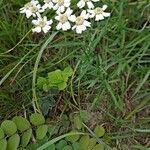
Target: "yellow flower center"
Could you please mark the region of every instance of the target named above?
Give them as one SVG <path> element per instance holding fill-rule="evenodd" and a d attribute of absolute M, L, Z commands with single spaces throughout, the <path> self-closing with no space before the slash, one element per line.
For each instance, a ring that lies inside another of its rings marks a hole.
<path fill-rule="evenodd" d="M 26 3 L 24 7 L 28 9 L 31 7 L 33 7 L 33 4 L 29 2 L 27 4 Z"/>
<path fill-rule="evenodd" d="M 60 16 L 60 22 L 63 23 L 67 22 L 68 20 L 68 19 L 67 15 L 63 14 Z"/>
<path fill-rule="evenodd" d="M 64 4 L 64 0 L 57 0 L 58 5 L 60 6 Z"/>
<path fill-rule="evenodd" d="M 32 12 L 32 13 L 36 13 L 38 10 L 36 6 L 34 6 L 30 8 Z"/>
<path fill-rule="evenodd" d="M 43 20 L 39 21 L 38 27 L 39 25 L 42 29 L 46 24 L 47 23 Z"/>
<path fill-rule="evenodd" d="M 76 18 L 76 25 L 82 25 L 84 21 L 84 18 L 81 16 L 80 16 Z"/>
<path fill-rule="evenodd" d="M 102 14 L 103 12 L 102 8 L 98 7 L 94 10 L 95 12 L 95 14 L 99 15 L 97 14 Z"/>
<path fill-rule="evenodd" d="M 47 3 L 51 2 L 51 0 L 44 0 L 45 3 Z"/>

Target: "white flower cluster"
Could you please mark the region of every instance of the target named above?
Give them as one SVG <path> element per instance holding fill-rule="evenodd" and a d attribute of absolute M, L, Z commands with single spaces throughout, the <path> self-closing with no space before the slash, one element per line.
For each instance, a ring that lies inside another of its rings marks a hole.
<path fill-rule="evenodd" d="M 20 9 L 20 13 L 24 13 L 25 14 L 27 18 L 33 17 L 36 18 L 32 20 L 32 23 L 36 26 L 31 30 L 34 32 L 40 33 L 41 32 L 47 33 L 51 28 L 52 23 L 55 22 L 51 19 L 52 20 L 48 20 L 46 16 L 42 16 L 46 10 L 52 10 L 56 12 L 56 16 L 53 18 L 55 19 L 57 23 L 56 28 L 57 30 L 61 30 L 66 31 L 71 29 L 77 31 L 75 32 L 80 34 L 88 28 L 86 27 L 90 27 L 92 25 L 91 24 L 88 20 L 91 18 L 95 18 L 95 21 L 99 21 L 104 19 L 105 17 L 109 17 L 110 15 L 110 13 L 104 11 L 107 9 L 107 5 L 103 5 L 102 7 L 95 7 L 94 4 L 95 3 L 99 1 L 100 0 L 79 0 L 78 4 L 77 2 L 77 6 L 81 11 L 81 12 L 77 17 L 74 13 L 73 15 L 73 10 L 70 8 L 71 4 L 71 0 L 43 0 L 43 5 L 40 4 L 38 0 L 32 0 L 26 4 L 25 5 L 24 7 Z"/>

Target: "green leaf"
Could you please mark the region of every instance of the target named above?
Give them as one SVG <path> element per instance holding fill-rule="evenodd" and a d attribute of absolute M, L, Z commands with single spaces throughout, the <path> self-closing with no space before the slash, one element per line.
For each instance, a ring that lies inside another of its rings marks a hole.
<path fill-rule="evenodd" d="M 78 134 L 74 135 L 71 135 L 66 137 L 66 140 L 72 142 L 73 143 L 77 141 L 80 137 L 80 135 Z M 77 132 L 75 131 L 71 131 L 70 134 L 73 133 Z"/>
<path fill-rule="evenodd" d="M 95 138 L 91 138 L 89 141 L 88 150 L 93 150 L 91 149 L 95 146 L 97 142 Z"/>
<path fill-rule="evenodd" d="M 49 88 L 48 87 L 47 82 L 48 82 L 46 78 L 43 77 L 39 77 L 37 80 L 37 86 L 39 89 L 43 89 L 46 93 L 47 92 Z"/>
<path fill-rule="evenodd" d="M 7 146 L 7 140 L 5 139 L 1 139 L 0 142 L 0 149 L 2 150 L 6 150 Z"/>
<path fill-rule="evenodd" d="M 73 150 L 80 150 L 80 144 L 77 142 L 76 142 L 72 144 Z"/>
<path fill-rule="evenodd" d="M 71 146 L 67 145 L 68 146 L 66 146 L 61 150 L 73 150 Z"/>
<path fill-rule="evenodd" d="M 33 125 L 37 126 L 41 125 L 45 123 L 45 119 L 43 115 L 38 113 L 35 113 L 30 116 L 30 121 Z"/>
<path fill-rule="evenodd" d="M 80 130 L 82 127 L 82 121 L 80 116 L 78 115 L 80 114 L 76 114 L 74 117 L 74 124 L 76 128 Z"/>
<path fill-rule="evenodd" d="M 81 150 L 83 149 L 83 150 L 88 148 L 89 142 L 90 140 L 89 135 L 84 135 L 86 136 L 82 136 L 79 142 L 80 144 L 80 146 Z"/>
<path fill-rule="evenodd" d="M 64 140 L 63 140 L 59 141 L 59 142 L 56 146 L 57 150 L 62 150 L 62 148 L 64 148 L 67 144 L 68 143 Z"/>
<path fill-rule="evenodd" d="M 4 132 L 2 128 L 0 126 L 0 140 L 4 138 L 5 134 L 4 136 Z"/>
<path fill-rule="evenodd" d="M 18 147 L 20 142 L 20 136 L 17 134 L 12 135 L 11 137 L 9 137 L 7 145 L 7 150 L 17 150 Z"/>
<path fill-rule="evenodd" d="M 37 150 L 38 146 L 39 147 L 38 143 L 31 143 L 33 144 L 28 144 L 26 148 L 26 150 Z M 45 150 L 45 149 L 44 148 L 44 150 Z"/>
<path fill-rule="evenodd" d="M 48 148 L 44 149 L 46 150 L 56 150 L 56 148 L 55 144 L 50 145 Z"/>
<path fill-rule="evenodd" d="M 26 147 L 30 141 L 30 140 L 32 136 L 32 129 L 29 129 L 23 133 L 21 139 L 21 145 L 22 147 Z"/>
<path fill-rule="evenodd" d="M 105 129 L 101 126 L 97 125 L 94 130 L 94 134 L 95 133 L 97 137 L 102 137 L 105 133 Z"/>
<path fill-rule="evenodd" d="M 91 150 L 104 150 L 104 145 L 102 144 L 98 144 Z"/>
<path fill-rule="evenodd" d="M 85 110 L 81 110 L 80 112 L 80 116 L 83 122 L 85 123 L 89 121 L 90 117 L 90 116 L 89 112 Z"/>
<path fill-rule="evenodd" d="M 12 119 L 12 120 L 16 125 L 18 130 L 20 130 L 22 132 L 30 128 L 30 124 L 28 120 L 27 119 L 20 116 L 17 116 Z"/>
<path fill-rule="evenodd" d="M 4 133 L 10 136 L 11 135 L 15 134 L 17 130 L 17 126 L 16 125 L 13 121 L 9 120 L 4 120 L 6 121 L 2 122 L 1 127 L 3 129 Z"/>
<path fill-rule="evenodd" d="M 36 138 L 40 140 L 44 138 L 46 135 L 48 130 L 48 126 L 46 125 L 42 125 L 38 127 L 36 131 Z"/>
<path fill-rule="evenodd" d="M 42 77 L 38 77 L 37 82 L 37 87 L 41 89 L 43 89 L 43 86 L 46 85 L 47 85 L 47 81 L 46 78 Z"/>
<path fill-rule="evenodd" d="M 63 74 L 64 74 L 68 77 L 72 76 L 73 72 L 73 69 L 69 66 L 70 67 L 66 67 L 63 72 Z"/>
<path fill-rule="evenodd" d="M 55 71 L 48 73 L 48 79 L 50 86 L 56 86 L 60 83 L 64 81 L 63 79 L 62 72 L 61 70 L 55 70 Z"/>
<path fill-rule="evenodd" d="M 59 90 L 63 90 L 67 87 L 67 83 L 66 82 L 62 82 L 57 85 Z"/>
<path fill-rule="evenodd" d="M 64 71 L 59 70 L 59 69 L 52 72 L 48 73 L 48 77 L 49 87 L 56 87 L 60 90 L 64 90 L 65 89 L 67 85 L 68 77 L 72 75 L 73 72 L 71 68 L 69 67 L 68 67 L 64 69 Z"/>

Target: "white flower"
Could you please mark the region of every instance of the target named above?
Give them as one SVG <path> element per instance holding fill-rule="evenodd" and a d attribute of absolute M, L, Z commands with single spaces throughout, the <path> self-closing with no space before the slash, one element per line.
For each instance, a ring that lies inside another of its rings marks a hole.
<path fill-rule="evenodd" d="M 98 2 L 100 0 L 80 0 L 77 4 L 78 7 L 81 8 L 85 7 L 86 4 L 88 8 L 89 9 L 93 9 L 94 7 L 93 2 Z"/>
<path fill-rule="evenodd" d="M 93 10 L 88 10 L 88 11 L 90 14 L 90 18 L 94 18 L 95 16 L 95 21 L 103 20 L 105 17 L 109 17 L 110 15 L 111 14 L 107 12 L 103 12 L 107 9 L 107 5 L 103 5 L 102 9 L 101 7 L 98 7 Z"/>
<path fill-rule="evenodd" d="M 57 10 L 57 13 L 61 12 L 61 13 L 65 11 L 65 8 L 68 8 L 70 5 L 70 0 L 53 0 L 53 1 L 55 4 L 56 5 L 52 8 L 55 10 Z"/>
<path fill-rule="evenodd" d="M 51 26 L 50 25 L 54 22 L 51 20 L 48 21 L 46 16 L 42 17 L 44 18 L 39 17 L 37 20 L 33 20 L 32 22 L 36 27 L 33 29 L 31 30 L 34 32 L 40 33 L 42 30 L 45 34 L 46 33 L 51 29 Z"/>
<path fill-rule="evenodd" d="M 86 27 L 90 27 L 91 25 L 91 23 L 86 20 L 90 17 L 89 16 L 86 12 L 87 11 L 83 10 L 80 15 L 81 16 L 75 17 L 74 15 L 70 17 L 70 20 L 73 22 L 75 22 L 75 24 L 72 28 L 73 30 L 76 29 L 76 33 L 79 33 L 80 34 L 88 28 Z"/>
<path fill-rule="evenodd" d="M 25 13 L 27 18 L 31 17 L 31 16 L 35 17 L 41 13 L 39 12 L 42 12 L 41 6 L 38 1 L 34 0 L 30 0 L 32 1 L 27 3 L 27 5 L 26 3 L 24 7 L 20 9 L 20 13 Z"/>
<path fill-rule="evenodd" d="M 54 7 L 54 5 L 52 1 L 53 0 L 44 0 L 44 5 L 42 6 L 43 10 L 46 10 L 48 7 L 50 9 Z"/>
<path fill-rule="evenodd" d="M 72 9 L 68 8 L 67 9 L 65 12 L 66 13 L 59 13 L 57 14 L 59 15 L 54 18 L 59 21 L 58 25 L 56 27 L 57 30 L 60 30 L 61 29 L 65 31 L 69 30 L 71 27 L 71 25 L 69 21 L 71 21 L 70 17 L 71 18 L 74 16 L 72 15 L 71 15 L 73 11 Z"/>

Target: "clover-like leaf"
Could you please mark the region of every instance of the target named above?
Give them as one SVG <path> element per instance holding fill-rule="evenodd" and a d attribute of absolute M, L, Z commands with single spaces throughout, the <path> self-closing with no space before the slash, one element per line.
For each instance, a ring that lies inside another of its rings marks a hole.
<path fill-rule="evenodd" d="M 7 145 L 7 150 L 17 150 L 18 147 L 20 142 L 20 136 L 17 134 L 12 135 L 11 137 L 9 137 Z"/>
<path fill-rule="evenodd" d="M 2 128 L 0 126 L 0 140 L 4 138 L 5 134 L 4 136 L 4 132 Z"/>
<path fill-rule="evenodd" d="M 92 149 L 96 144 L 97 142 L 95 138 L 90 138 L 88 148 L 89 150 L 93 150 Z"/>
<path fill-rule="evenodd" d="M 7 140 L 5 139 L 1 139 L 0 142 L 0 149 L 2 150 L 6 150 L 7 146 Z"/>
<path fill-rule="evenodd" d="M 104 145 L 102 144 L 98 144 L 91 150 L 104 150 Z"/>
<path fill-rule="evenodd" d="M 3 129 L 4 133 L 10 136 L 11 135 L 15 134 L 17 130 L 17 126 L 16 125 L 13 121 L 9 120 L 4 120 L 6 121 L 2 122 L 1 127 Z"/>
<path fill-rule="evenodd" d="M 36 138 L 40 140 L 44 138 L 46 135 L 48 130 L 48 126 L 46 125 L 42 125 L 38 127 L 36 131 Z"/>
<path fill-rule="evenodd" d="M 105 129 L 101 126 L 97 125 L 94 130 L 94 134 L 95 133 L 97 137 L 102 137 L 105 133 Z"/>
<path fill-rule="evenodd" d="M 90 135 L 85 135 L 83 136 L 82 136 L 79 142 L 80 144 L 80 148 L 83 149 L 87 149 L 89 144 L 90 139 L 89 136 Z"/>
<path fill-rule="evenodd" d="M 53 144 L 49 146 L 45 149 L 43 150 L 56 150 L 56 148 L 55 144 Z"/>
<path fill-rule="evenodd" d="M 79 114 L 75 114 L 74 117 L 74 124 L 76 128 L 80 130 L 82 127 L 82 122 L 81 118 Z"/>
<path fill-rule="evenodd" d="M 66 140 L 72 142 L 73 143 L 77 141 L 80 137 L 80 135 L 78 134 L 74 135 L 71 135 L 66 137 Z M 69 133 L 73 133 L 71 132 L 75 133 L 77 131 L 72 131 Z"/>
<path fill-rule="evenodd" d="M 27 119 L 22 117 L 23 116 L 15 116 L 12 120 L 16 125 L 18 130 L 20 130 L 22 132 L 30 128 L 30 124 L 28 120 Z"/>
<path fill-rule="evenodd" d="M 62 150 L 62 148 L 64 148 L 67 144 L 68 143 L 64 140 L 63 140 L 59 141 L 59 142 L 56 146 L 56 147 L 58 150 Z"/>
<path fill-rule="evenodd" d="M 79 142 L 75 142 L 72 144 L 73 150 L 80 150 L 80 146 Z"/>
<path fill-rule="evenodd" d="M 32 129 L 29 129 L 23 133 L 21 139 L 21 145 L 22 147 L 26 147 L 30 141 L 30 140 L 32 136 Z"/>
<path fill-rule="evenodd" d="M 68 145 L 66 146 L 61 150 L 73 150 L 71 146 L 70 145 Z"/>
<path fill-rule="evenodd" d="M 30 116 L 30 121 L 33 125 L 37 126 L 41 125 L 45 123 L 45 119 L 43 115 L 38 113 L 35 113 Z"/>

